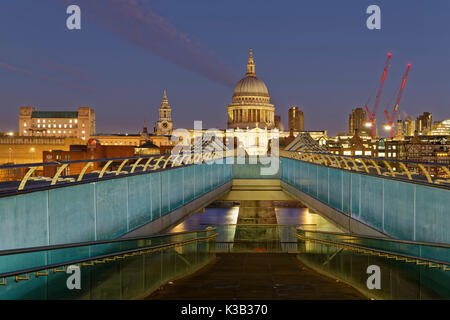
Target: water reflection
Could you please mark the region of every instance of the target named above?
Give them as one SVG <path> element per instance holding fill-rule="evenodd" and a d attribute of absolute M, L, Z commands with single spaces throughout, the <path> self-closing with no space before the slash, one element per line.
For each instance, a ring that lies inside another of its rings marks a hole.
<path fill-rule="evenodd" d="M 236 232 L 232 225 L 280 225 L 299 226 L 310 229 L 318 229 L 326 231 L 342 231 L 329 221 L 304 205 L 300 202 L 295 200 L 286 200 L 280 201 L 266 200 L 250 201 L 217 201 L 205 208 L 204 212 L 196 213 L 170 230 L 169 232 L 178 232 L 202 229 L 209 225 L 229 225 L 227 239 Z"/>
<path fill-rule="evenodd" d="M 239 210 L 239 206 L 235 206 L 231 200 L 228 207 L 218 206 L 222 204 L 213 204 L 210 206 L 205 208 L 205 212 L 200 212 L 193 215 L 170 230 L 169 233 L 195 230 L 204 229 L 208 225 L 223 225 L 236 224 L 238 216 Z"/>

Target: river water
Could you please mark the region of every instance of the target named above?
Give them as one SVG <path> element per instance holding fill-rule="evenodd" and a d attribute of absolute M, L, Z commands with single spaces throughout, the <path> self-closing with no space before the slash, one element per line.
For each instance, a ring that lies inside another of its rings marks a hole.
<path fill-rule="evenodd" d="M 171 229 L 169 233 L 203 229 L 208 226 L 225 225 L 245 225 L 249 224 L 254 225 L 280 225 L 299 226 L 304 228 L 327 231 L 342 231 L 339 228 L 316 212 L 297 200 L 257 200 L 247 200 L 243 201 L 216 201 L 211 204 L 202 211 L 191 216 Z"/>

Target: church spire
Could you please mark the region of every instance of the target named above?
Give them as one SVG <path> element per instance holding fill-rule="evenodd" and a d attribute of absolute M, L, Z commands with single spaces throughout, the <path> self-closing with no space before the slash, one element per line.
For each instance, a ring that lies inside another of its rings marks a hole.
<path fill-rule="evenodd" d="M 256 76 L 255 71 L 255 66 L 252 54 L 252 50 L 250 47 L 250 52 L 247 67 L 247 71 L 246 75 L 247 77 L 251 76 L 254 77 Z"/>
<path fill-rule="evenodd" d="M 168 104 L 168 100 L 166 92 L 166 91 L 164 88 L 163 94 L 162 101 L 161 99 L 161 104 L 160 108 L 164 107 L 168 107 L 169 106 Z"/>

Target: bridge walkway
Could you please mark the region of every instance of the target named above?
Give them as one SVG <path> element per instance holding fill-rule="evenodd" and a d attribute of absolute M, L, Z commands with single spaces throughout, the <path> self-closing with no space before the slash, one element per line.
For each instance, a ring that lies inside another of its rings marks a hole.
<path fill-rule="evenodd" d="M 367 298 L 358 291 L 346 284 L 324 276 L 307 267 L 297 259 L 295 254 L 281 253 L 264 253 L 260 254 L 250 253 L 218 253 L 216 259 L 200 270 L 193 274 L 165 285 L 148 297 L 149 300 L 198 299 L 202 300 L 215 299 L 224 299 L 231 300 L 236 299 L 265 300 L 283 300 L 287 299 L 298 300 L 319 299 L 358 300 Z"/>

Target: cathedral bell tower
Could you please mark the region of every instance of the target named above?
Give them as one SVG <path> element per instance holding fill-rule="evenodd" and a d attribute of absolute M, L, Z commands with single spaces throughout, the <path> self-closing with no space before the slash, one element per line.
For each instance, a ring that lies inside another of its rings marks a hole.
<path fill-rule="evenodd" d="M 159 109 L 159 118 L 155 126 L 154 131 L 157 134 L 167 134 L 171 133 L 173 128 L 173 124 L 171 116 L 171 108 L 168 102 L 167 96 L 166 94 L 166 90 L 164 90 L 163 95 Z"/>

